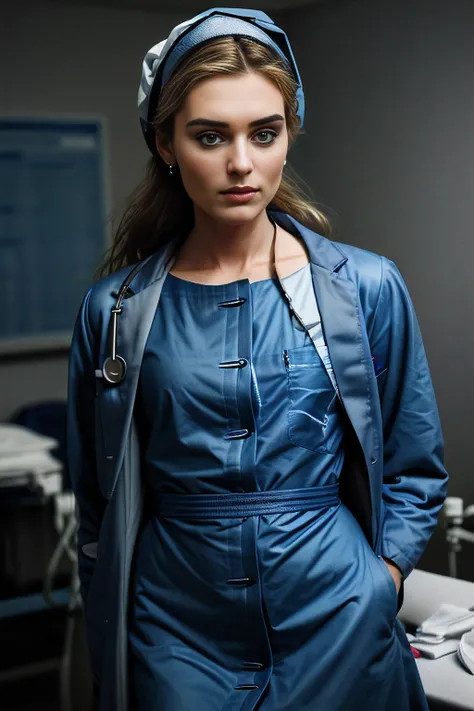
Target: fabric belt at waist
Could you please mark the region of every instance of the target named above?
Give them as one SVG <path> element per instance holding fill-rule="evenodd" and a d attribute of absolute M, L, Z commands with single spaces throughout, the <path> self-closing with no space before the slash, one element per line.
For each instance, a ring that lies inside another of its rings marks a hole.
<path fill-rule="evenodd" d="M 240 518 L 268 514 L 275 514 L 313 510 L 337 505 L 339 501 L 338 494 L 339 489 L 338 484 L 307 488 L 271 491 L 260 491 L 245 493 L 204 494 L 175 494 L 157 493 L 155 498 L 157 515 L 165 517 L 210 519 L 221 518 Z"/>

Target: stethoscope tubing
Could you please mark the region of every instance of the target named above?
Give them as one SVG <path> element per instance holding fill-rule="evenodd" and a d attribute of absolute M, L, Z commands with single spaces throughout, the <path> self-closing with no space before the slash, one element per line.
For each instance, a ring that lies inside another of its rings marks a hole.
<path fill-rule="evenodd" d="M 111 385 L 119 385 L 125 378 L 127 369 L 127 365 L 124 359 L 117 354 L 118 325 L 119 315 L 122 311 L 122 302 L 129 287 L 136 275 L 145 265 L 151 257 L 150 257 L 136 265 L 127 276 L 119 288 L 117 299 L 115 304 L 111 311 L 111 317 L 109 329 L 109 340 L 110 354 L 104 361 L 102 368 L 102 374 L 105 380 Z"/>

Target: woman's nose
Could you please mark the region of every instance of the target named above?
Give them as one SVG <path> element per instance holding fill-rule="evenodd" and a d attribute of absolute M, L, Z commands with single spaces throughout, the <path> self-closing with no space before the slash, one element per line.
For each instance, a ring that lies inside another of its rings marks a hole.
<path fill-rule="evenodd" d="M 248 146 L 242 142 L 236 142 L 231 148 L 228 163 L 228 173 L 248 174 L 252 170 L 253 166 Z"/>

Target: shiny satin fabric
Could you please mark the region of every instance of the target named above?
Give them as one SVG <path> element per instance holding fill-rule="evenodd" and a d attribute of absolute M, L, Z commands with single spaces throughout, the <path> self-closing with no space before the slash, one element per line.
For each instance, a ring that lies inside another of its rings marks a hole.
<path fill-rule="evenodd" d="M 359 626 L 341 627 L 328 652 L 312 655 L 314 665 L 337 666 L 335 653 L 349 652 L 357 635 L 369 674 L 382 681 L 389 659 L 394 669 L 391 678 L 406 700 L 418 686 L 404 645 L 393 642 L 402 635 L 394 622 L 397 600 L 385 564 L 376 556 L 382 554 L 396 561 L 406 577 L 417 562 L 431 534 L 446 491 L 447 474 L 443 466 L 443 443 L 435 400 L 416 318 L 405 286 L 395 265 L 382 257 L 324 239 L 282 213 L 271 212 L 276 222 L 304 240 L 310 255 L 312 281 L 323 324 L 327 345 L 355 445 L 339 472 L 345 491 L 342 504 L 309 522 L 318 529 L 322 516 L 344 516 L 345 525 L 355 525 L 358 534 L 340 541 L 341 562 L 335 557 L 334 591 L 336 604 L 341 602 L 344 587 L 353 594 Z M 80 571 L 93 669 L 101 688 L 100 711 L 128 711 L 128 605 L 130 579 L 137 535 L 142 524 L 142 434 L 133 416 L 143 354 L 173 252 L 172 244 L 153 258 L 133 280 L 133 295 L 125 301 L 119 333 L 119 352 L 128 362 L 127 380 L 116 388 L 107 387 L 96 375 L 108 350 L 107 326 L 116 291 L 130 267 L 101 281 L 86 295 L 75 329 L 70 362 L 68 435 L 71 479 L 77 497 L 80 520 L 78 539 Z M 291 608 L 290 579 L 270 576 L 269 592 L 286 599 Z M 338 687 L 351 669 L 348 658 L 343 656 L 326 689 Z M 303 596 L 301 605 L 309 619 L 331 622 L 310 598 Z M 340 569 L 345 548 L 354 545 L 360 571 Z M 358 602 L 350 580 L 372 579 Z M 387 698 L 380 707 L 391 711 L 396 692 L 386 683 Z M 88 558 L 81 548 L 97 541 L 97 558 Z M 251 517 L 242 528 L 242 536 L 256 537 Z M 212 557 L 208 564 L 227 565 L 224 554 Z M 276 616 L 274 628 L 285 630 L 285 620 Z M 305 559 L 309 579 L 313 582 L 314 570 Z M 232 539 L 229 544 L 230 558 L 237 549 Z M 306 642 L 302 623 L 300 640 L 302 650 Z M 248 406 L 243 414 L 250 421 L 253 411 Z M 248 565 L 255 561 L 250 544 Z M 367 711 L 375 707 L 367 694 Z M 311 386 L 301 392 L 311 399 Z M 416 693 L 411 708 L 419 708 Z M 247 459 L 242 470 L 252 471 Z M 305 698 L 305 689 L 299 688 L 300 698 Z M 366 532 L 366 538 L 360 538 L 360 527 Z M 286 650 L 283 634 L 281 650 Z M 278 674 L 275 664 L 272 679 Z"/>
<path fill-rule="evenodd" d="M 184 711 L 197 708 L 220 710 L 309 711 L 324 708 L 359 711 L 369 698 L 377 711 L 404 711 L 414 707 L 402 691 L 394 705 L 385 691 L 405 678 L 399 639 L 394 630 L 397 602 L 396 590 L 385 563 L 373 553 L 356 521 L 337 499 L 329 505 L 314 506 L 314 510 L 227 518 L 216 513 L 209 519 L 160 515 L 152 509 L 138 541 L 131 615 L 131 663 L 134 701 L 137 711 Z M 262 491 L 324 490 L 338 481 L 343 461 L 343 421 L 334 388 L 311 340 L 291 316 L 278 284 L 272 279 L 250 284 L 245 280 L 217 287 L 195 284 L 167 276 L 143 358 L 136 409 L 143 432 L 146 476 L 159 501 L 160 494 L 202 495 Z M 426 705 L 414 670 L 411 696 L 417 698 L 417 710 Z M 244 424 L 251 433 L 242 439 L 225 437 Z M 237 298 L 245 302 L 229 312 L 217 306 Z"/>

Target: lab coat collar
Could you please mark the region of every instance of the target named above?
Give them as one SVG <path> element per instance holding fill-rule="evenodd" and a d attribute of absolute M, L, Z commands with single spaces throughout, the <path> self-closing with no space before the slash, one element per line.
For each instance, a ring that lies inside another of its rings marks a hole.
<path fill-rule="evenodd" d="M 297 237 L 303 240 L 307 249 L 311 263 L 330 272 L 336 271 L 347 261 L 347 257 L 338 245 L 319 234 L 304 226 L 295 219 L 286 213 L 274 210 L 269 210 L 269 214 L 275 221 L 281 227 Z"/>

